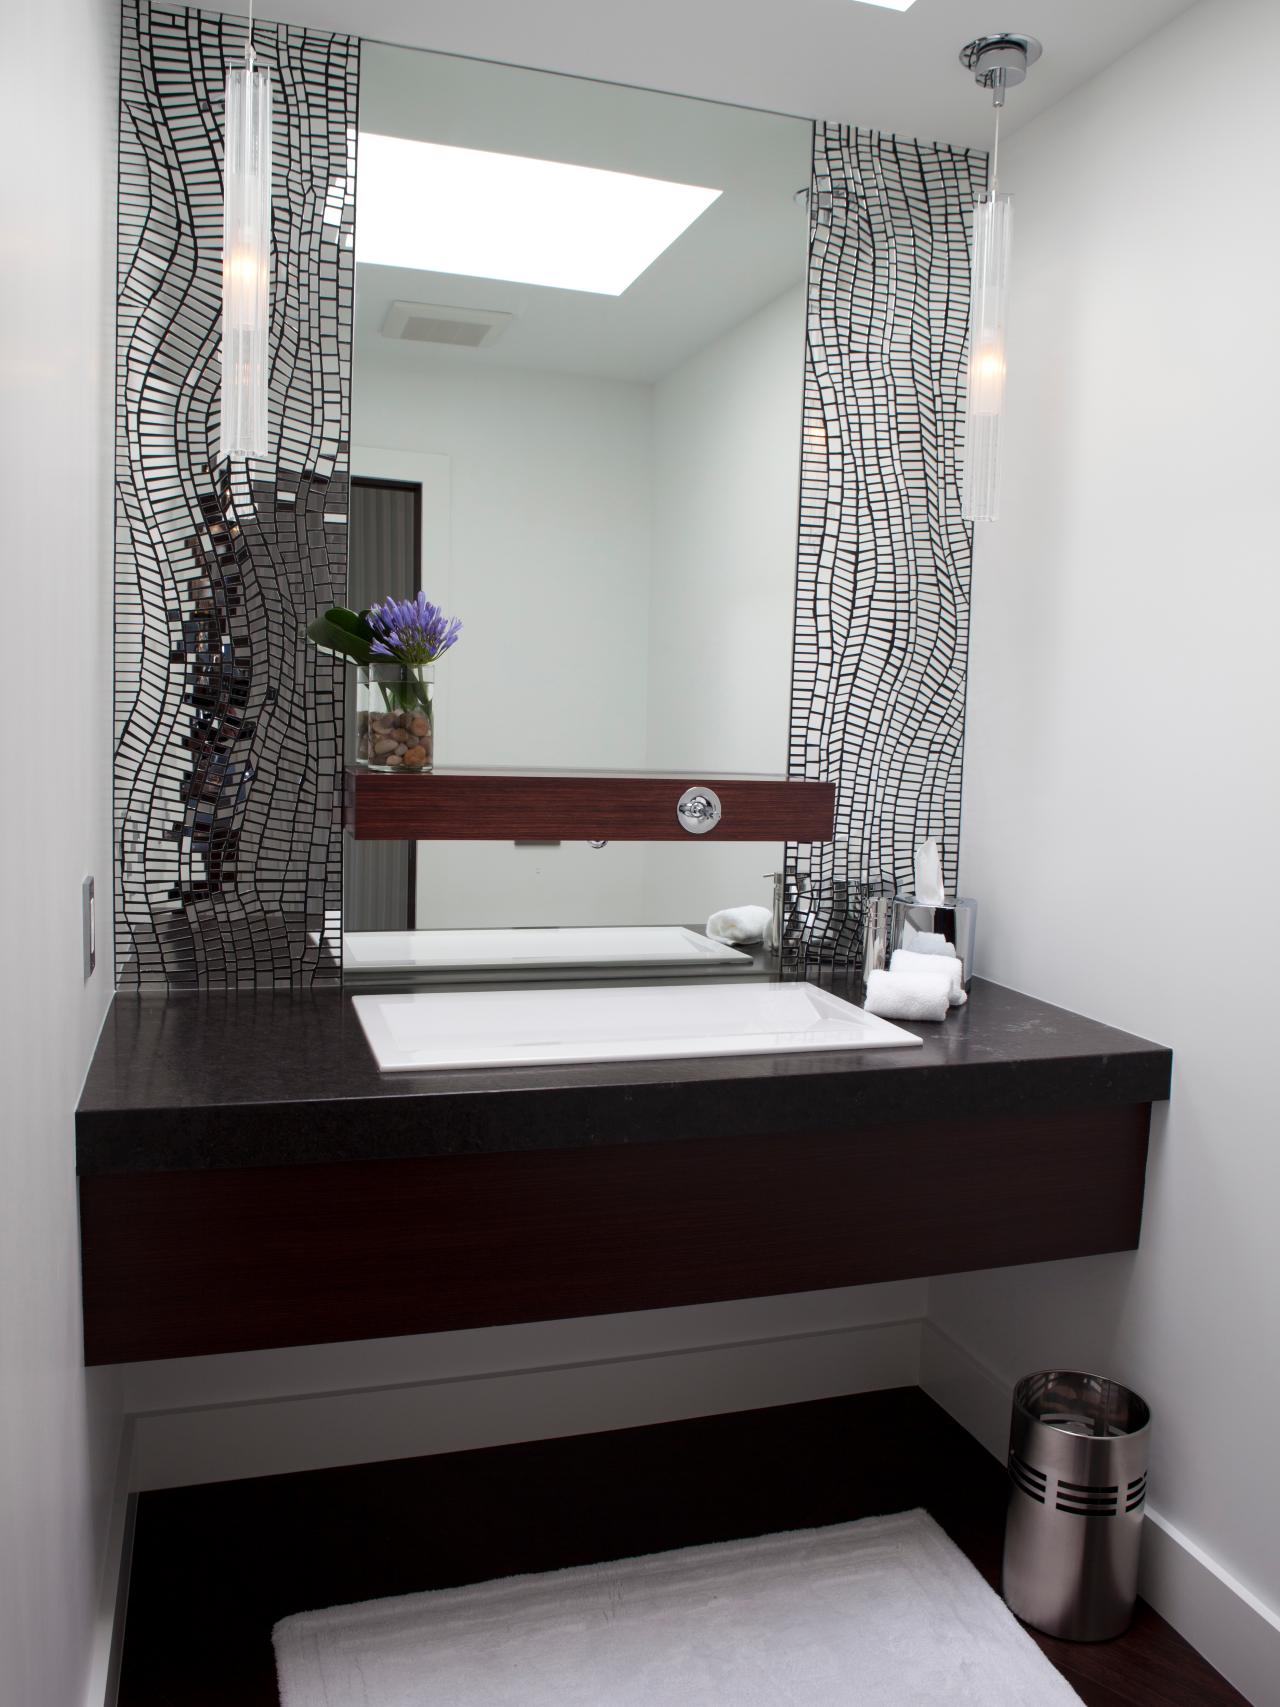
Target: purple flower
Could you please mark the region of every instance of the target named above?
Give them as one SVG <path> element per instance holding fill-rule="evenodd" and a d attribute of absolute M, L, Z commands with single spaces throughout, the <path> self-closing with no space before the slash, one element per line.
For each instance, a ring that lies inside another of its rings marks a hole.
<path fill-rule="evenodd" d="M 413 600 L 397 600 L 389 598 L 368 610 L 367 620 L 374 636 L 371 651 L 373 655 L 395 660 L 411 667 L 418 667 L 434 661 L 455 643 L 462 629 L 462 623 L 456 618 L 447 618 L 439 607 L 428 600 L 424 592 L 419 591 Z"/>

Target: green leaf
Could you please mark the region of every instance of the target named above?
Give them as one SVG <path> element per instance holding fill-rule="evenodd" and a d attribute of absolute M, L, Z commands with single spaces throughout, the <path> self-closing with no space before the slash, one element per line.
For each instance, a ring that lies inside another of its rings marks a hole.
<path fill-rule="evenodd" d="M 324 615 L 324 620 L 349 632 L 358 638 L 371 643 L 375 637 L 372 629 L 367 620 L 367 612 L 356 613 L 344 607 L 331 607 Z"/>
<path fill-rule="evenodd" d="M 343 607 L 333 607 L 310 623 L 307 630 L 309 638 L 322 650 L 361 664 L 371 663 L 373 631 L 362 616 Z"/>

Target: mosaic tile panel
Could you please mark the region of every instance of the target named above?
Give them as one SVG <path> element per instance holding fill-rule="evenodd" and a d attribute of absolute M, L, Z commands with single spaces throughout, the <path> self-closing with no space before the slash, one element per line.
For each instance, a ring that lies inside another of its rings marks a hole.
<path fill-rule="evenodd" d="M 222 116 L 225 69 L 243 59 L 245 20 L 125 0 L 122 19 L 117 343 L 116 718 L 117 979 L 122 988 L 268 986 L 337 981 L 341 967 L 322 934 L 341 909 L 342 668 L 305 642 L 308 616 L 345 596 L 358 41 L 348 37 L 256 21 L 254 50 L 274 74 L 273 276 L 271 297 L 270 456 L 250 464 L 218 462 Z"/>
<path fill-rule="evenodd" d="M 787 864 L 810 878 L 797 929 L 809 957 L 849 957 L 857 953 L 859 891 L 867 884 L 910 885 L 914 847 L 931 836 L 942 845 L 946 883 L 954 891 L 959 837 L 972 532 L 961 516 L 959 489 L 972 204 L 986 181 L 986 154 L 819 123 L 815 130 L 797 600 L 789 763 L 792 776 L 837 782 L 836 837 L 831 845 L 791 845 Z"/>

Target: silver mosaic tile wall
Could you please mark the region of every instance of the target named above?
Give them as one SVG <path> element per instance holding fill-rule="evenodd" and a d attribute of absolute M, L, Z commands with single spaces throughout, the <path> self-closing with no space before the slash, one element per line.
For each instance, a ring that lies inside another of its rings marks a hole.
<path fill-rule="evenodd" d="M 954 891 L 959 837 L 972 535 L 960 512 L 959 483 L 969 282 L 969 238 L 973 198 L 986 184 L 986 154 L 819 123 L 815 133 L 799 556 L 790 753 L 791 775 L 837 782 L 835 843 L 788 848 L 788 866 L 809 872 L 811 901 L 801 907 L 800 931 L 814 957 L 840 937 L 840 958 L 854 949 L 858 886 L 878 882 L 909 887 L 914 847 L 931 836 L 942 844 L 946 882 Z"/>
<path fill-rule="evenodd" d="M 338 980 L 341 966 L 321 934 L 341 909 L 342 669 L 305 642 L 306 619 L 345 595 L 358 40 L 258 21 L 253 36 L 258 59 L 274 72 L 271 454 L 259 463 L 218 462 L 222 115 L 225 69 L 243 58 L 244 20 L 124 0 L 121 68 L 116 547 L 116 699 L 117 979 L 122 988 L 298 985 Z"/>

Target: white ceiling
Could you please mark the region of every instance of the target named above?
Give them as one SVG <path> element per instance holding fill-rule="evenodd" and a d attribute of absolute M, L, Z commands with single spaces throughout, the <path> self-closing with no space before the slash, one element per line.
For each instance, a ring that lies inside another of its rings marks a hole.
<path fill-rule="evenodd" d="M 1044 43 L 1044 58 L 1024 85 L 1010 93 L 1005 123 L 1012 131 L 1189 7 L 1193 0 L 919 0 L 904 14 L 847 0 L 605 0 L 260 0 L 263 15 L 382 40 L 614 81 L 972 146 L 986 146 L 990 131 L 990 104 L 956 62 L 960 46 L 976 35 L 1008 30 L 1034 35 Z"/>
<path fill-rule="evenodd" d="M 653 382 L 804 279 L 808 216 L 794 199 L 810 178 L 811 124 L 739 108 L 375 44 L 366 46 L 361 67 L 360 127 L 365 131 L 571 163 L 720 189 L 722 195 L 618 297 L 383 266 L 357 265 L 355 324 L 356 367 L 371 359 L 417 370 L 436 363 L 533 367 L 645 383 Z M 394 300 L 513 313 L 517 317 L 493 346 L 473 351 L 389 340 L 380 335 L 388 307 Z M 477 218 L 494 217 L 495 209 L 477 209 Z"/>
<path fill-rule="evenodd" d="M 958 49 L 975 35 L 1010 30 L 1037 36 L 1045 54 L 1023 85 L 1011 91 L 1002 125 L 1013 132 L 1182 12 L 1194 0 L 917 0 L 905 14 L 850 0 L 570 0 L 260 0 L 262 12 L 274 18 L 495 63 L 474 68 L 481 79 L 499 66 L 522 66 L 808 118 L 819 118 L 967 146 L 988 147 L 993 123 L 989 99 L 958 64 Z M 435 360 L 545 366 L 631 379 L 652 379 L 783 289 L 792 267 L 781 202 L 775 211 L 772 262 L 746 217 L 728 226 L 735 200 L 728 194 L 621 299 L 602 299 L 387 269 L 359 268 L 356 345 L 360 358 L 421 364 Z M 388 343 L 378 335 L 387 304 L 396 299 L 516 311 L 521 319 L 490 351 L 466 352 Z M 435 140 L 572 159 L 572 148 L 447 134 Z M 617 168 L 721 186 L 724 179 L 678 166 L 627 164 L 624 151 Z M 564 107 L 584 118 L 605 92 L 563 84 Z M 377 86 L 381 54 L 370 48 L 362 81 L 367 94 Z M 362 123 L 400 134 L 418 134 L 409 123 L 370 124 L 371 113 Z M 456 92 L 471 85 L 456 61 L 448 62 Z M 673 304 L 689 313 L 683 328 L 674 317 Z M 700 281 L 706 314 L 697 311 Z"/>

